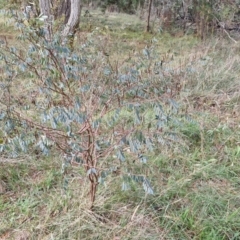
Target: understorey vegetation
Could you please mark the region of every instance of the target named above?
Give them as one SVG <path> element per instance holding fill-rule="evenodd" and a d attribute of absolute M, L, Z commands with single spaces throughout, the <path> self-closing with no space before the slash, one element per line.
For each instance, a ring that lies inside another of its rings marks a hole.
<path fill-rule="evenodd" d="M 240 148 L 240 128 L 239 124 L 240 100 L 238 38 L 232 37 L 226 28 L 219 36 L 211 35 L 201 39 L 188 33 L 174 38 L 172 31 L 179 32 L 178 28 L 169 28 L 170 34 L 157 28 L 156 22 L 150 19 L 151 33 L 144 32 L 146 23 L 133 15 L 109 13 L 102 14 L 101 8 L 87 12 L 83 8 L 81 18 L 80 30 L 75 31 L 70 43 L 63 36 L 59 18 L 52 26 L 50 38 L 44 14 L 27 20 L 18 10 L 4 11 L 4 15 L 0 15 L 0 27 L 4 35 L 0 37 L 0 239 L 208 239 L 238 239 L 240 230 L 239 198 Z M 141 4 L 135 1 L 132 8 L 140 8 Z M 123 5 L 128 1 L 118 1 Z"/>
<path fill-rule="evenodd" d="M 52 150 L 63 161 L 62 172 L 67 175 L 67 165 L 76 164 L 83 168 L 90 183 L 91 204 L 94 203 L 98 183 L 103 183 L 108 174 L 117 173 L 121 179 L 123 191 L 129 189 L 131 180 L 143 185 L 146 194 L 155 194 L 147 174 L 149 152 L 155 152 L 165 148 L 171 148 L 174 143 L 176 151 L 183 151 L 187 149 L 184 136 L 177 131 L 181 125 L 191 120 L 186 112 L 182 112 L 174 98 L 182 86 L 173 79 L 180 74 L 179 70 L 173 71 L 167 77 L 167 71 L 162 67 L 162 63 L 155 48 L 156 39 L 152 39 L 152 43 L 144 48 L 142 52 L 130 57 L 122 62 L 112 61 L 106 56 L 98 52 L 98 37 L 95 32 L 91 33 L 86 41 L 73 51 L 62 43 L 61 36 L 56 35 L 50 42 L 46 37 L 42 28 L 27 27 L 13 12 L 17 28 L 23 33 L 17 38 L 25 44 L 24 49 L 9 45 L 6 40 L 1 43 L 1 60 L 3 64 L 4 72 L 2 76 L 1 123 L 1 133 L 2 137 L 1 152 L 7 156 L 16 157 L 23 153 L 34 152 L 39 155 L 50 155 Z M 23 93 L 16 90 L 21 86 L 26 86 Z M 24 84 L 20 83 L 24 77 Z"/>

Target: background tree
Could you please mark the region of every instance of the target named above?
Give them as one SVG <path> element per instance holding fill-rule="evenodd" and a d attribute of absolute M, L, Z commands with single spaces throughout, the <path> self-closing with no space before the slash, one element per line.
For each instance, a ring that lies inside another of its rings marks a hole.
<path fill-rule="evenodd" d="M 64 24 L 68 24 L 67 23 L 70 16 L 71 10 L 71 0 L 61 0 L 59 4 L 54 4 L 55 6 L 55 15 L 54 13 L 55 18 L 60 18 L 58 17 L 64 16 Z"/>
<path fill-rule="evenodd" d="M 150 30 L 150 20 L 151 14 L 152 4 L 152 0 L 149 0 L 148 7 L 148 13 L 147 22 L 146 31 L 149 32 Z"/>
<path fill-rule="evenodd" d="M 72 48 L 73 46 L 73 42 L 74 36 L 76 32 L 80 22 L 81 4 L 81 0 L 62 0 L 60 4 L 56 1 L 53 1 L 53 6 L 50 5 L 50 1 L 48 0 L 39 0 L 39 4 L 40 10 L 42 15 L 46 16 L 45 23 L 45 30 L 48 39 L 51 39 L 53 34 L 52 30 L 52 26 L 54 18 L 54 8 L 57 9 L 57 14 L 55 9 L 55 16 L 58 17 L 64 14 L 65 18 L 64 22 L 65 26 L 63 28 L 62 35 L 63 39 L 68 39 L 71 46 Z"/>
<path fill-rule="evenodd" d="M 66 37 L 70 35 L 72 39 L 73 39 L 80 22 L 81 4 L 81 0 L 71 0 L 71 5 L 70 3 L 71 8 L 70 15 L 62 33 L 63 37 Z M 66 4 L 66 10 L 69 5 L 70 4 Z M 65 19 L 65 23 L 67 19 L 67 16 Z M 65 13 L 68 14 L 68 11 Z M 66 0 L 68 1 L 70 0 Z"/>
<path fill-rule="evenodd" d="M 53 35 L 52 28 L 53 18 L 51 13 L 50 2 L 49 0 L 39 0 L 39 4 L 41 15 L 46 16 L 46 19 L 44 19 L 45 24 L 44 29 L 45 29 L 46 37 L 47 40 L 51 40 L 52 38 L 52 33 Z"/>
<path fill-rule="evenodd" d="M 82 4 L 89 8 L 90 7 L 95 8 L 100 7 L 103 12 L 108 11 L 122 12 L 130 14 L 138 14 L 142 20 L 147 22 L 146 31 L 150 28 L 151 22 L 153 30 L 160 29 L 167 31 L 172 31 L 171 26 L 175 30 L 183 30 L 183 33 L 194 33 L 203 39 L 209 34 L 215 32 L 220 32 L 225 33 L 230 37 L 228 31 L 234 30 L 236 32 L 239 28 L 239 20 L 240 18 L 238 2 L 229 0 L 223 1 L 219 0 L 215 1 L 211 0 L 184 0 L 186 1 L 178 0 L 174 1 L 158 0 L 152 0 L 151 9 L 149 8 L 150 0 L 108 0 L 98 1 L 100 0 L 93 1 L 83 0 Z M 72 0 L 52 0 L 50 5 L 51 13 L 54 17 L 56 19 L 63 15 L 64 15 L 65 30 L 61 33 L 73 36 L 75 31 L 70 28 L 75 28 L 79 21 L 76 17 L 72 17 L 70 23 L 68 23 L 71 11 L 71 4 Z M 9 5 L 15 7 L 21 2 L 17 0 L 13 0 Z M 38 1 L 43 2 L 48 0 L 33 0 L 35 6 L 39 5 Z M 79 7 L 80 1 L 77 0 L 72 3 Z M 49 28 L 49 22 L 52 22 L 52 16 L 44 28 Z M 22 5 L 27 4 L 27 1 L 21 1 Z M 74 11 L 79 11 L 78 7 L 73 10 Z M 74 14 L 71 16 L 78 16 L 78 14 Z"/>

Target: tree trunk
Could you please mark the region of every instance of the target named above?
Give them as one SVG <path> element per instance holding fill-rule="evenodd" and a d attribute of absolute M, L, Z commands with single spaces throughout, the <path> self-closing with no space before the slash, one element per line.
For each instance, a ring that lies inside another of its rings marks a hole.
<path fill-rule="evenodd" d="M 80 22 L 81 4 L 81 0 L 71 0 L 71 9 L 70 16 L 66 25 L 65 26 L 64 30 L 62 31 L 62 35 L 63 37 L 67 37 L 69 36 L 74 37 L 75 34 L 78 26 Z"/>
<path fill-rule="evenodd" d="M 40 0 L 39 2 L 41 13 L 41 14 L 45 15 L 49 17 L 51 14 L 50 1 L 48 0 Z"/>
<path fill-rule="evenodd" d="M 68 21 L 70 16 L 71 10 L 71 0 L 61 0 L 60 4 L 59 5 L 58 7 L 57 5 L 57 9 L 55 13 L 55 17 L 57 18 L 63 15 L 65 16 L 64 20 L 64 24 L 67 24 Z"/>
<path fill-rule="evenodd" d="M 150 30 L 150 20 L 151 12 L 152 4 L 152 0 L 149 0 L 148 15 L 147 19 L 147 23 L 146 32 L 149 32 Z"/>
<path fill-rule="evenodd" d="M 42 16 L 43 15 L 47 17 L 48 18 L 44 20 L 45 24 L 44 28 L 45 30 L 45 34 L 47 35 L 45 35 L 47 40 L 51 40 L 52 38 L 52 23 L 53 19 L 51 18 L 53 18 L 51 14 L 50 1 L 48 0 L 39 0 L 39 5 Z"/>
<path fill-rule="evenodd" d="M 74 36 L 77 30 L 78 26 L 80 22 L 81 4 L 81 0 L 61 0 L 61 2 L 60 7 L 59 7 L 57 12 L 57 16 L 59 16 L 63 14 L 65 15 L 65 25 L 63 31 L 62 30 L 63 41 L 67 41 L 72 49 L 73 45 L 73 42 Z M 47 40 L 51 40 L 52 38 L 52 31 L 53 15 L 51 15 L 51 11 L 50 0 L 39 0 L 39 5 L 41 12 L 42 15 L 47 16 L 44 27 L 46 35 L 45 35 Z M 54 0 L 53 3 L 55 3 Z"/>

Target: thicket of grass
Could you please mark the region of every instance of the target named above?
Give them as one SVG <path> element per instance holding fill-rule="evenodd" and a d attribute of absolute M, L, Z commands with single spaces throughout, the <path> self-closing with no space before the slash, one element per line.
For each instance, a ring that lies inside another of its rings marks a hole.
<path fill-rule="evenodd" d="M 124 15 L 111 15 L 107 18 L 104 16 L 100 17 L 101 21 L 83 19 L 83 29 L 76 41 L 83 41 L 91 31 L 95 30 L 103 41 L 99 45 L 99 51 L 104 51 L 109 54 L 109 58 L 115 61 L 124 61 L 133 54 L 141 50 L 155 37 L 158 42 L 159 57 L 163 62 L 163 68 L 181 89 L 175 93 L 175 97 L 180 105 L 183 113 L 187 113 L 192 119 L 192 123 L 186 123 L 178 129 L 184 137 L 189 139 L 189 146 L 183 151 L 173 147 L 167 151 L 161 149 L 150 156 L 146 170 L 155 190 L 155 196 L 146 196 L 140 186 L 134 184 L 131 191 L 121 191 L 121 186 L 114 175 L 109 177 L 104 185 L 99 186 L 94 212 L 89 210 L 88 182 L 84 175 L 80 176 L 78 167 L 73 167 L 72 172 L 68 177 L 69 186 L 66 190 L 61 172 L 61 163 L 58 158 L 54 156 L 46 158 L 34 156 L 28 156 L 22 159 L 0 159 L 0 239 L 115 239 L 200 239 L 205 240 L 240 239 L 240 183 L 239 179 L 240 169 L 240 83 L 239 79 L 240 69 L 239 44 L 235 44 L 228 39 L 213 37 L 204 42 L 197 39 L 193 36 L 185 36 L 181 38 L 173 38 L 169 34 L 157 33 L 153 35 L 142 33 L 143 24 L 135 19 L 136 28 L 132 26 L 128 29 L 129 18 Z"/>

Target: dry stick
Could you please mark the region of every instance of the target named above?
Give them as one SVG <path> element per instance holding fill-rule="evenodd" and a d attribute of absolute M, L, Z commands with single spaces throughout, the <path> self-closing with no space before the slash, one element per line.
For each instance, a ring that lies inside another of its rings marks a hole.
<path fill-rule="evenodd" d="M 232 38 L 226 30 L 226 29 L 223 28 L 223 31 L 226 33 L 229 38 L 230 39 L 235 43 L 239 43 L 234 39 Z"/>
<path fill-rule="evenodd" d="M 133 214 L 131 218 L 131 221 L 133 221 L 137 211 L 140 206 L 139 204 L 135 209 Z"/>
<path fill-rule="evenodd" d="M 217 21 L 218 22 L 220 26 L 227 35 L 231 41 L 232 40 L 234 43 L 238 43 L 236 40 L 231 37 L 225 28 L 225 23 L 223 24 L 220 23 L 219 19 L 215 16 L 214 16 Z"/>
<path fill-rule="evenodd" d="M 150 22 L 151 12 L 152 4 L 152 0 L 149 0 L 148 15 L 147 19 L 147 23 L 146 32 L 149 32 L 150 30 Z"/>
<path fill-rule="evenodd" d="M 88 127 L 86 130 L 88 134 L 88 147 L 86 159 L 87 166 L 88 164 L 87 170 L 93 167 L 95 168 L 96 166 L 96 158 L 94 162 L 93 161 L 93 155 L 95 147 L 94 146 L 94 134 L 91 127 L 89 120 L 88 121 Z M 88 176 L 91 183 L 90 193 L 91 197 L 91 204 L 90 209 L 92 209 L 94 204 L 97 187 L 97 183 L 98 177 L 96 174 L 90 173 L 89 176 Z M 91 163 L 91 167 L 89 167 L 89 162 Z"/>

